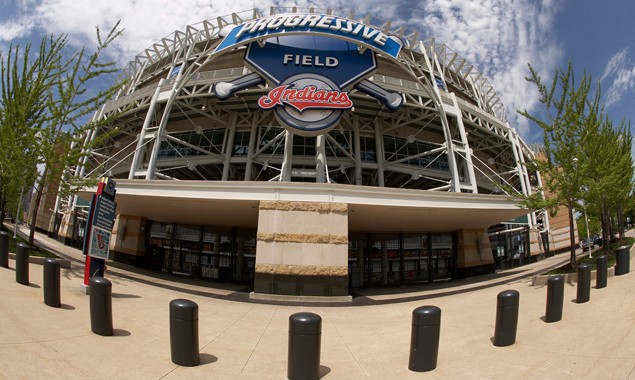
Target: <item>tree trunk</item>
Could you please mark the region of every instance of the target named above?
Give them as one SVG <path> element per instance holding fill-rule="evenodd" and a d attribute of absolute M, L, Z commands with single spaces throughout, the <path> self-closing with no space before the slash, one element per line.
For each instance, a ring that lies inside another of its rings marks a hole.
<path fill-rule="evenodd" d="M 574 269 L 576 265 L 576 245 L 575 238 L 574 223 L 573 206 L 573 202 L 569 201 L 568 206 L 567 204 L 569 217 L 570 240 L 570 264 Z"/>
<path fill-rule="evenodd" d="M 617 210 L 617 222 L 619 236 L 619 240 L 624 239 L 624 233 L 623 212 L 622 207 L 618 205 Z"/>
<path fill-rule="evenodd" d="M 603 195 L 601 199 L 600 211 L 601 211 L 602 236 L 603 245 L 602 247 L 605 254 L 609 252 L 610 238 L 610 221 L 607 202 L 606 201 L 606 197 Z"/>
<path fill-rule="evenodd" d="M 0 192 L 0 209 L 1 207 L 0 214 L 0 230 L 4 229 L 3 224 L 6 214 L 6 204 L 4 194 L 4 192 Z"/>
<path fill-rule="evenodd" d="M 34 237 L 36 226 L 38 210 L 40 205 L 47 177 L 47 170 L 44 171 L 40 180 L 39 185 L 36 190 L 36 196 L 31 208 L 32 215 L 31 216 L 30 231 L 28 244 L 32 249 L 34 246 Z"/>

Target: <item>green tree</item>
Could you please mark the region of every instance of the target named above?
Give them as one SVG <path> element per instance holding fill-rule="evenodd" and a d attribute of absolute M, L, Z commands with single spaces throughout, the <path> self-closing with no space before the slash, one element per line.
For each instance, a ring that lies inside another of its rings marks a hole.
<path fill-rule="evenodd" d="M 6 55 L 0 51 L 1 86 L 0 101 L 0 149 L 3 153 L 0 157 L 0 195 L 3 220 L 7 207 L 16 208 L 21 193 L 30 190 L 37 174 L 37 153 L 36 134 L 51 120 L 46 106 L 51 102 L 49 89 L 53 86 L 63 47 L 66 42 L 63 37 L 57 38 L 46 38 L 42 40 L 37 54 L 33 56 L 30 43 L 23 50 L 19 45 L 10 47 Z"/>
<path fill-rule="evenodd" d="M 585 195 L 585 202 L 597 205 L 598 215 L 602 225 L 603 241 L 609 242 L 615 234 L 612 219 L 616 219 L 620 238 L 623 238 L 625 219 L 624 214 L 629 208 L 630 195 L 633 189 L 633 162 L 631 154 L 632 137 L 630 133 L 630 125 L 624 121 L 616 128 L 607 116 L 605 116 L 594 133 L 593 144 L 589 151 L 587 176 L 584 188 L 588 190 Z M 604 244 L 604 250 L 608 251 L 608 244 Z"/>
<path fill-rule="evenodd" d="M 38 57 L 31 63 L 27 48 L 23 53 L 16 47 L 13 61 L 22 60 L 24 67 L 32 65 L 32 73 L 48 72 L 41 86 L 32 86 L 32 76 L 17 73 L 14 65 L 3 66 L 3 76 L 8 78 L 19 77 L 12 89 L 2 92 L 4 109 L 18 107 L 14 104 L 20 101 L 20 93 L 14 89 L 24 87 L 25 96 L 42 101 L 21 106 L 24 114 L 37 114 L 37 123 L 31 123 L 12 116 L 6 117 L 9 124 L 20 124 L 29 129 L 30 145 L 33 149 L 31 166 L 39 165 L 41 169 L 35 181 L 35 192 L 31 208 L 31 213 L 29 244 L 33 244 L 38 209 L 45 191 L 62 176 L 65 169 L 80 166 L 93 144 L 99 144 L 106 135 L 102 135 L 102 139 L 93 139 L 87 145 L 85 139 L 88 133 L 110 123 L 112 118 L 93 117 L 89 123 L 84 123 L 89 115 L 95 115 L 104 102 L 113 97 L 125 83 L 119 82 L 98 92 L 92 89 L 100 87 L 100 82 L 103 78 L 118 71 L 114 61 L 104 60 L 104 51 L 122 32 L 117 23 L 103 40 L 97 27 L 97 48 L 91 54 L 83 48 L 73 54 L 67 54 L 67 36 L 43 39 Z M 72 192 L 71 186 L 82 186 L 82 183 L 63 181 L 60 189 L 62 193 Z M 14 140 L 7 144 L 17 144 Z"/>
<path fill-rule="evenodd" d="M 592 140 L 590 132 L 601 117 L 600 98 L 599 88 L 593 91 L 591 76 L 585 73 L 580 82 L 576 83 L 572 65 L 570 61 L 566 69 L 556 71 L 550 85 L 544 84 L 538 73 L 529 65 L 531 76 L 525 79 L 536 85 L 540 95 L 540 101 L 544 107 L 544 118 L 524 110 L 518 112 L 537 124 L 543 131 L 544 159 L 538 158 L 528 161 L 528 169 L 540 172 L 544 188 L 551 196 L 545 198 L 538 196 L 525 197 L 520 203 L 524 207 L 535 209 L 548 209 L 553 216 L 558 206 L 564 205 L 568 210 L 570 233 L 570 265 L 576 266 L 574 223 L 574 209 L 583 195 L 582 189 L 586 175 L 585 171 L 589 164 L 587 155 L 581 154 L 581 150 Z"/>

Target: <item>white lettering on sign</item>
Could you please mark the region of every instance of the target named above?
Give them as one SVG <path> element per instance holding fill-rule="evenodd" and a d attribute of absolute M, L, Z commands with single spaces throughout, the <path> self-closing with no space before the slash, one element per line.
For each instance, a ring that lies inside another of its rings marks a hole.
<path fill-rule="evenodd" d="M 236 34 L 236 38 L 254 33 L 261 32 L 266 29 L 274 31 L 281 28 L 304 28 L 309 27 L 313 28 L 328 29 L 361 37 L 380 46 L 385 46 L 388 36 L 380 30 L 365 24 L 332 16 L 314 15 L 278 15 L 245 22 L 242 26 L 241 30 Z"/>
<path fill-rule="evenodd" d="M 287 65 L 290 63 L 299 66 L 326 67 L 337 67 L 339 63 L 338 59 L 334 57 L 327 56 L 327 57 L 304 55 L 285 54 L 283 58 L 283 64 Z"/>

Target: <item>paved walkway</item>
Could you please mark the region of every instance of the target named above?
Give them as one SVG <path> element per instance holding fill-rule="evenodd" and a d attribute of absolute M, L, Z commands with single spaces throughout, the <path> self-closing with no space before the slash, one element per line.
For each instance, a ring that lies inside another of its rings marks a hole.
<path fill-rule="evenodd" d="M 71 269 L 61 269 L 62 308 L 50 308 L 43 303 L 42 266 L 30 264 L 30 286 L 15 283 L 15 269 L 0 268 L 0 378 L 96 379 L 198 379 L 285 379 L 287 371 L 288 317 L 301 310 L 315 312 L 322 317 L 321 377 L 328 379 L 403 379 L 407 378 L 454 379 L 635 379 L 635 273 L 609 278 L 608 288 L 592 289 L 590 303 L 576 304 L 576 285 L 566 284 L 563 319 L 555 323 L 544 323 L 546 287 L 532 287 L 530 276 L 567 260 L 567 255 L 559 255 L 537 263 L 487 276 L 441 284 L 360 291 L 351 304 L 334 306 L 290 304 L 282 305 L 250 301 L 246 292 L 238 286 L 188 280 L 109 263 L 106 277 L 113 282 L 113 311 L 114 337 L 103 337 L 91 333 L 88 296 L 80 292 L 83 275 L 83 255 L 78 251 L 38 234 L 37 243 L 72 260 Z M 408 363 L 412 309 L 423 305 L 436 305 L 442 309 L 441 335 L 438 364 L 435 370 L 423 373 L 409 372 Z M 199 340 L 201 365 L 194 367 L 181 367 L 170 361 L 169 302 L 177 298 L 187 298 L 199 304 Z M 520 311 L 516 344 L 506 347 L 494 347 L 493 341 L 497 293 L 509 289 L 520 291 Z M 15 268 L 14 260 L 10 260 L 10 268 Z"/>

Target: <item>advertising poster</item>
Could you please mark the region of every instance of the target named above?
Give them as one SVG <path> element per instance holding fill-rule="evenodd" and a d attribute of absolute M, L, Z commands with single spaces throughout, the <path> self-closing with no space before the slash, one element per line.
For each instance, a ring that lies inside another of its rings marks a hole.
<path fill-rule="evenodd" d="M 92 230 L 88 253 L 92 257 L 107 260 L 109 256 L 109 246 L 111 234 L 109 230 L 104 229 L 93 224 Z"/>

